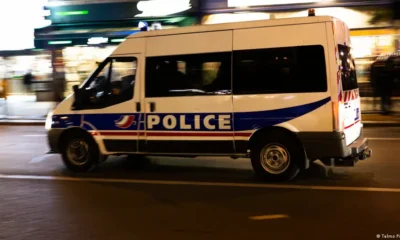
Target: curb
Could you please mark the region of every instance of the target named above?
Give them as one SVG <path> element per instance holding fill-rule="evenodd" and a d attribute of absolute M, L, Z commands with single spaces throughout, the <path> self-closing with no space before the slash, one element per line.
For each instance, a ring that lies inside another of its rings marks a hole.
<path fill-rule="evenodd" d="M 0 120 L 0 125 L 3 126 L 43 126 L 45 125 L 45 121 L 40 121 L 34 120 L 28 121 L 30 120 Z"/>
<path fill-rule="evenodd" d="M 381 100 L 380 97 L 361 97 L 360 100 L 363 101 L 361 100 L 368 101 L 379 101 Z M 392 97 L 392 100 L 396 100 L 394 101 L 400 100 L 400 97 L 398 96 L 394 96 L 396 97 Z"/>
<path fill-rule="evenodd" d="M 400 122 L 394 121 L 363 121 L 364 128 L 365 127 L 400 127 Z"/>

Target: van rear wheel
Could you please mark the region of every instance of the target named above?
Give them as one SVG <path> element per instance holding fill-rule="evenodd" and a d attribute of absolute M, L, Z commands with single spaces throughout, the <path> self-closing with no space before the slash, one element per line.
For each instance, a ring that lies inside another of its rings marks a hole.
<path fill-rule="evenodd" d="M 293 137 L 279 133 L 274 136 L 270 135 L 260 138 L 251 151 L 251 162 L 256 176 L 263 180 L 272 181 L 285 181 L 294 179 L 299 174 L 300 170 L 299 163 L 305 160 L 304 152 L 302 148 Z"/>
<path fill-rule="evenodd" d="M 81 133 L 75 133 L 66 137 L 63 142 L 62 158 L 65 166 L 72 172 L 86 172 L 92 169 L 95 164 L 97 159 L 99 159 L 99 150 L 97 144 L 88 135 Z"/>

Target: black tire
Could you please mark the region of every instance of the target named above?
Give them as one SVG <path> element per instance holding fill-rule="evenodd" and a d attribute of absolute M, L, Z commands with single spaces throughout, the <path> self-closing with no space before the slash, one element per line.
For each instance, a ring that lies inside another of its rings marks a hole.
<path fill-rule="evenodd" d="M 286 181 L 294 179 L 300 173 L 300 163 L 304 163 L 305 159 L 304 149 L 302 147 L 295 138 L 288 134 L 284 134 L 280 132 L 274 132 L 258 138 L 253 146 L 251 153 L 251 163 L 256 176 L 262 180 L 273 181 Z M 262 154 L 265 157 L 261 157 Z M 267 159 L 265 155 L 269 157 Z"/>
<path fill-rule="evenodd" d="M 64 164 L 70 171 L 78 173 L 86 172 L 90 171 L 95 164 L 99 162 L 100 156 L 99 148 L 93 139 L 87 134 L 80 132 L 74 132 L 67 135 L 62 141 L 62 159 Z M 74 159 L 74 154 L 83 159 Z M 78 155 L 81 153 L 82 157 Z"/>

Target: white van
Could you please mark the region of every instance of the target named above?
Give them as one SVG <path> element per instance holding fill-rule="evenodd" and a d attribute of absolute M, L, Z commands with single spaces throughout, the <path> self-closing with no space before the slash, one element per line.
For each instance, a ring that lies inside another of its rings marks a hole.
<path fill-rule="evenodd" d="M 297 18 L 197 26 L 155 31 L 147 31 L 131 35 L 96 69 L 81 86 L 74 86 L 74 93 L 57 106 L 48 116 L 46 127 L 51 151 L 62 154 L 65 165 L 72 171 L 87 171 L 110 155 L 128 155 L 133 160 L 145 155 L 174 156 L 228 156 L 234 158 L 251 158 L 252 165 L 257 175 L 269 180 L 291 180 L 302 170 L 308 168 L 310 161 L 320 160 L 328 165 L 343 166 L 352 166 L 359 160 L 363 160 L 371 156 L 367 139 L 362 136 L 362 129 L 359 92 L 354 62 L 351 55 L 349 28 L 341 21 L 332 17 L 314 16 Z"/>

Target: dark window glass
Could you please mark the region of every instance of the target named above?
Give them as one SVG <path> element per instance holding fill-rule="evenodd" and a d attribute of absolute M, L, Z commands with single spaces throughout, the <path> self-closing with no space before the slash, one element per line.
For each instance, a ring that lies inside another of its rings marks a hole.
<path fill-rule="evenodd" d="M 302 46 L 300 47 L 293 47 L 266 49 L 235 51 L 234 56 L 233 81 L 233 94 L 257 94 L 280 93 L 324 92 L 327 91 L 327 80 L 324 50 L 322 46 Z"/>
<path fill-rule="evenodd" d="M 340 64 L 341 73 L 342 85 L 343 91 L 347 91 L 351 90 L 359 88 L 358 87 L 356 69 L 354 60 L 350 52 L 350 48 L 346 46 L 340 45 L 338 46 L 341 65 Z"/>
<path fill-rule="evenodd" d="M 80 93 L 85 109 L 91 109 L 102 108 L 121 103 L 129 100 L 133 98 L 137 66 L 137 59 L 129 57 L 127 58 L 116 58 L 108 59 L 100 65 L 98 69 L 84 85 L 80 90 Z"/>
<path fill-rule="evenodd" d="M 146 97 L 188 96 L 205 95 L 222 95 L 231 94 L 231 53 L 213 53 L 209 54 L 204 54 L 184 55 L 174 56 L 152 57 L 146 58 Z"/>

